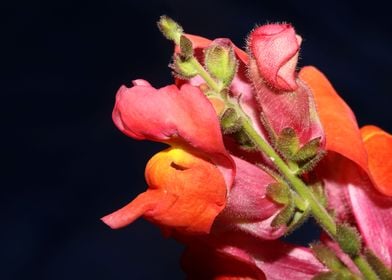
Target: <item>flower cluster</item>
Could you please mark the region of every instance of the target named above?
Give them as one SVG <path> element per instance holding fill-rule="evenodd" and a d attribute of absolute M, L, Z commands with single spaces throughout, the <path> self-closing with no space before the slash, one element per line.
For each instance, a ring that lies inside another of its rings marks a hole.
<path fill-rule="evenodd" d="M 157 23 L 163 34 L 175 43 L 172 67 L 175 84 L 157 89 L 144 80 L 134 80 L 132 87 L 123 86 L 118 90 L 113 115 L 114 123 L 124 134 L 138 140 L 144 139 L 166 143 L 170 147 L 152 157 L 147 164 L 145 173 L 148 189 L 122 208 L 101 219 L 112 228 L 122 228 L 141 216 L 159 226 L 164 233 L 187 245 L 180 263 L 190 279 L 361 279 L 392 279 L 392 161 L 392 136 L 374 125 L 359 129 L 354 115 L 346 103 L 340 98 L 324 75 L 314 67 L 308 66 L 297 72 L 297 60 L 302 39 L 290 24 L 269 24 L 255 28 L 249 35 L 246 52 L 237 47 L 228 39 L 210 40 L 185 33 L 177 23 L 165 16 Z M 324 231 L 319 241 L 307 248 L 282 242 L 279 238 L 295 229 L 312 216 Z"/>

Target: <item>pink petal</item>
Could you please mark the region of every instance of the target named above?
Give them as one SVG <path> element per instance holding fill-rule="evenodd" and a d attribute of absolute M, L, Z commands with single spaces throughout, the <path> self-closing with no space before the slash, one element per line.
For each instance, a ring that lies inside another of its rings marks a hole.
<path fill-rule="evenodd" d="M 178 145 L 185 145 L 190 148 L 205 154 L 219 166 L 224 175 L 228 186 L 231 185 L 234 174 L 234 165 L 224 146 L 220 129 L 219 121 L 212 105 L 204 95 L 198 88 L 188 85 L 182 86 L 180 90 L 173 85 L 162 88 L 158 90 L 137 80 L 136 85 L 130 88 L 123 86 L 117 91 L 115 107 L 112 114 L 114 123 L 124 133 L 129 136 L 139 140 L 146 139 Z"/>
<path fill-rule="evenodd" d="M 296 35 L 294 28 L 288 24 L 268 24 L 257 28 L 251 32 L 248 41 L 251 54 L 255 60 L 257 65 L 257 69 L 261 78 L 265 81 L 272 87 L 279 91 L 293 91 L 297 89 L 297 84 L 295 75 L 295 71 L 298 58 L 298 54 L 301 41 L 300 37 Z"/>
<path fill-rule="evenodd" d="M 260 78 L 255 65 L 253 61 L 249 65 L 249 73 L 254 85 L 256 97 L 261 108 L 262 113 L 274 132 L 278 135 L 285 128 L 290 127 L 295 131 L 302 145 L 315 138 L 321 137 L 322 145 L 325 141 L 324 132 L 320 121 L 318 117 L 315 104 L 313 98 L 313 93 L 302 80 L 297 79 L 297 87 L 295 91 L 291 92 L 280 92 L 275 90 L 270 87 Z"/>
<path fill-rule="evenodd" d="M 190 249 L 193 246 L 204 247 L 204 257 L 207 258 L 212 255 L 226 257 L 226 260 L 231 260 L 237 263 L 243 263 L 242 268 L 243 273 L 241 277 L 252 277 L 249 279 L 263 279 L 263 273 L 267 279 L 278 280 L 284 280 L 289 279 L 294 280 L 311 279 L 320 272 L 327 271 L 324 267 L 307 248 L 286 244 L 278 240 L 270 241 L 266 241 L 244 234 L 237 232 L 231 232 L 218 238 L 207 241 L 207 243 L 190 243 Z M 193 261 L 193 266 L 194 270 L 189 273 L 195 273 L 195 267 L 199 266 L 199 269 L 210 269 L 203 264 L 203 258 L 192 259 L 192 254 L 188 253 L 183 262 Z M 226 267 L 223 260 L 218 267 L 209 268 L 215 270 L 220 271 L 220 275 L 224 275 L 225 270 L 230 272 L 230 267 Z M 198 253 L 203 256 L 203 251 Z"/>
<path fill-rule="evenodd" d="M 225 208 L 219 215 L 215 221 L 212 230 L 217 234 L 232 229 L 243 231 L 263 239 L 276 239 L 282 236 L 286 232 L 284 227 L 275 228 L 270 225 L 272 220 L 282 206 L 275 203 L 266 196 L 266 190 L 269 184 L 276 182 L 276 180 L 258 167 L 239 158 L 233 157 L 236 165 L 236 176 L 233 185 L 228 194 L 227 203 Z"/>
<path fill-rule="evenodd" d="M 328 195 L 329 207 L 334 210 L 341 221 L 348 221 L 352 223 L 356 223 L 360 231 L 366 246 L 373 250 L 388 266 L 392 266 L 392 241 L 391 237 L 392 229 L 392 198 L 383 195 L 375 191 L 368 175 L 355 163 L 337 154 L 330 153 L 320 167 L 319 174 L 323 178 Z"/>
<path fill-rule="evenodd" d="M 345 170 L 346 176 L 351 178 L 351 181 L 348 185 L 348 191 L 351 204 L 354 214 L 362 236 L 365 242 L 388 267 L 392 266 L 392 198 L 383 195 L 375 191 L 366 173 L 352 165 Z"/>

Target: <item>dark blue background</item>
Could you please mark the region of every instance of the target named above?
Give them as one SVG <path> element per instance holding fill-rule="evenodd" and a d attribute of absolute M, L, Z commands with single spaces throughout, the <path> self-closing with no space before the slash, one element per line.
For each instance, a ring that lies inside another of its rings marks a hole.
<path fill-rule="evenodd" d="M 2 161 L 0 207 L 2 213 L 0 235 L 0 279 L 180 279 L 184 277 L 177 264 L 182 248 L 172 240 L 164 240 L 157 228 L 141 220 L 122 230 L 112 231 L 99 221 L 100 217 L 122 206 L 145 189 L 143 168 L 149 157 L 162 148 L 161 144 L 135 141 L 121 134 L 112 124 L 111 113 L 116 91 L 121 84 L 129 84 L 132 79 L 145 78 L 157 87 L 171 83 L 170 71 L 167 67 L 173 46 L 161 36 L 155 24 L 160 15 L 167 14 L 180 22 L 187 32 L 211 38 L 229 36 L 238 46 L 244 46 L 244 39 L 256 23 L 287 21 L 293 23 L 300 35 L 304 37 L 300 65 L 314 64 L 326 74 L 357 115 L 360 125 L 371 123 L 392 131 L 391 110 L 392 39 L 389 8 L 375 0 L 364 4 L 346 4 L 340 1 L 158 1 L 15 1 L 1 7 L 1 33 L 0 88 Z M 303 234 L 297 234 L 298 240 L 305 238 Z"/>

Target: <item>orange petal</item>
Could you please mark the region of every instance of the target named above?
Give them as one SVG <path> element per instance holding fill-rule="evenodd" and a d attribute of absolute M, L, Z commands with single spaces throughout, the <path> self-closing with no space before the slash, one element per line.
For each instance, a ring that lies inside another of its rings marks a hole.
<path fill-rule="evenodd" d="M 149 189 L 137 197 L 130 203 L 126 206 L 115 212 L 101 219 L 112 228 L 119 228 L 128 225 L 141 216 L 166 229 L 173 229 L 179 232 L 186 233 L 208 233 L 217 215 L 222 211 L 225 206 L 226 200 L 226 184 L 223 175 L 214 164 L 197 156 L 187 152 L 179 148 L 170 148 L 157 154 L 151 158 L 147 165 L 145 173 Z"/>
<path fill-rule="evenodd" d="M 146 213 L 145 216 L 152 221 L 162 225 L 173 227 L 182 231 L 197 233 L 208 233 L 216 216 L 223 210 L 226 200 L 226 185 L 222 174 L 214 164 L 179 148 L 170 148 L 155 155 L 148 163 L 146 169 L 146 179 L 150 189 L 159 189 L 178 198 L 171 207 L 159 207 Z"/>
<path fill-rule="evenodd" d="M 368 154 L 368 164 L 371 176 L 373 180 L 375 187 L 383 194 L 388 196 L 392 196 L 392 160 L 391 162 L 392 154 L 392 136 L 386 132 L 379 128 L 375 126 L 366 126 L 361 128 L 361 132 L 365 148 Z"/>
<path fill-rule="evenodd" d="M 367 165 L 367 156 L 363 145 L 362 140 L 355 117 L 349 106 L 342 100 L 325 76 L 318 70 L 314 67 L 309 66 L 302 68 L 298 76 L 309 86 L 313 93 L 318 113 L 323 126 L 326 137 L 326 149 L 328 150 L 337 152 L 353 161 L 366 171 L 368 170 Z"/>
<path fill-rule="evenodd" d="M 147 190 L 147 191 L 139 195 L 131 202 L 122 208 L 100 219 L 111 228 L 116 229 L 126 226 L 133 222 L 138 218 L 143 215 L 148 211 L 155 209 L 159 204 L 163 204 L 169 205 L 173 204 L 176 199 L 174 196 L 165 194 L 164 192 L 157 190 Z"/>

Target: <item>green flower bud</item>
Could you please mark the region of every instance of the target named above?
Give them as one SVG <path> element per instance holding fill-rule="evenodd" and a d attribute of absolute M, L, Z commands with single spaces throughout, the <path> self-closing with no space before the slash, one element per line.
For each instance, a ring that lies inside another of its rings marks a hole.
<path fill-rule="evenodd" d="M 231 42 L 227 39 L 215 39 L 212 43 L 205 51 L 205 65 L 210 74 L 215 78 L 220 81 L 221 81 L 224 87 L 228 87 L 233 79 L 236 73 L 238 66 L 238 62 L 235 55 Z"/>
<path fill-rule="evenodd" d="M 179 44 L 181 35 L 183 34 L 183 29 L 179 24 L 169 17 L 165 15 L 162 15 L 157 23 L 159 29 L 164 36 L 168 39 L 173 41 L 177 44 Z"/>

